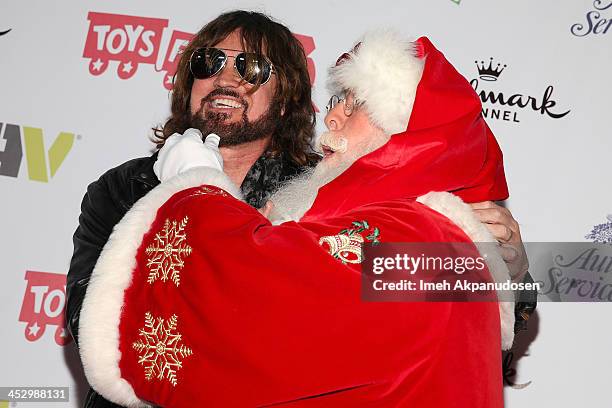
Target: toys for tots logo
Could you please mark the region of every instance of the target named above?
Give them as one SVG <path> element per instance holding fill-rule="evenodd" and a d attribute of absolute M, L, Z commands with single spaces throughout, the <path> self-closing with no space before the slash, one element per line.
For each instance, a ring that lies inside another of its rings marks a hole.
<path fill-rule="evenodd" d="M 25 278 L 27 284 L 19 317 L 19 322 L 26 322 L 25 333 L 25 338 L 29 341 L 37 341 L 42 337 L 48 325 L 56 327 L 54 335 L 54 339 L 57 344 L 61 346 L 65 346 L 72 340 L 71 336 L 67 332 L 64 314 L 66 301 L 66 275 L 62 274 L 31 271 L 26 271 Z"/>
<path fill-rule="evenodd" d="M 128 79 L 134 75 L 140 63 L 155 65 L 161 41 L 162 31 L 168 25 L 168 20 L 162 19 L 128 16 L 91 12 L 87 15 L 90 23 L 83 56 L 90 59 L 89 70 L 92 75 L 100 75 L 107 69 L 109 61 L 118 61 L 117 74 L 122 79 Z"/>
<path fill-rule="evenodd" d="M 152 65 L 156 71 L 164 72 L 163 86 L 170 91 L 173 85 L 172 80 L 177 68 L 180 53 L 195 34 L 173 29 L 163 61 L 158 64 L 163 32 L 168 25 L 169 19 L 164 19 L 92 12 L 88 12 L 88 19 L 90 23 L 83 53 L 83 58 L 89 58 L 89 72 L 95 76 L 103 74 L 107 69 L 110 61 L 117 61 L 117 75 L 122 79 L 129 79 L 134 75 L 140 65 Z M 314 51 L 315 45 L 312 37 L 298 34 L 293 34 L 301 43 L 306 53 L 311 85 L 315 82 L 315 67 L 314 62 L 308 55 Z"/>
<path fill-rule="evenodd" d="M 482 113 L 485 118 L 501 120 L 516 123 L 520 123 L 520 113 L 524 110 L 530 110 L 547 116 L 553 119 L 559 119 L 565 117 L 571 110 L 560 111 L 556 108 L 557 102 L 553 97 L 553 93 L 554 89 L 553 85 L 548 85 L 540 97 L 530 95 L 526 93 L 515 92 L 511 94 L 496 90 L 482 89 L 485 87 L 495 86 L 502 73 L 506 72 L 507 64 L 495 63 L 492 56 L 487 62 L 483 61 L 475 61 L 478 72 L 478 78 L 471 79 L 470 83 L 480 98 L 483 105 Z"/>

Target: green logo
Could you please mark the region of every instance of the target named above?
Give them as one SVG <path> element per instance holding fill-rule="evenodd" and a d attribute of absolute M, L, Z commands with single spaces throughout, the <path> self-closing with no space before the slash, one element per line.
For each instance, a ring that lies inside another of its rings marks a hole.
<path fill-rule="evenodd" d="M 50 178 L 54 177 L 72 148 L 75 137 L 74 133 L 60 132 L 47 150 L 45 146 L 42 129 L 25 126 L 21 128 L 17 125 L 0 123 L 0 175 L 12 177 L 18 177 L 22 159 L 25 151 L 26 162 L 28 171 L 28 178 L 33 181 L 48 182 Z"/>

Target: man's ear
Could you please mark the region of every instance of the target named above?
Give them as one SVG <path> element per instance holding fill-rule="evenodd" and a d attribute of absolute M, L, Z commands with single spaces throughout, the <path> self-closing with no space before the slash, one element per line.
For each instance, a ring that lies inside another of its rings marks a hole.
<path fill-rule="evenodd" d="M 281 108 L 280 114 L 282 118 L 283 115 L 284 116 L 285 111 L 285 107 L 284 104 Z"/>

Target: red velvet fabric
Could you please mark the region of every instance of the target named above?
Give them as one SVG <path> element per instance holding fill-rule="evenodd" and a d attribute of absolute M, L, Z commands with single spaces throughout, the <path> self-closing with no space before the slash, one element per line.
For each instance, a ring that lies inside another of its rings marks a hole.
<path fill-rule="evenodd" d="M 481 104 L 479 98 L 466 79 L 460 75 L 427 38 L 422 37 L 417 42 L 425 60 L 423 75 L 418 85 L 416 97 L 408 126 L 406 131 L 392 136 L 390 141 L 382 147 L 360 159 L 336 179 L 321 188 L 313 205 L 301 220 L 308 221 L 334 216 L 370 202 L 385 201 L 400 198 L 414 198 L 432 191 L 448 191 L 457 195 L 467 202 L 507 199 L 508 195 L 503 166 L 502 153 L 491 131 L 481 115 Z"/>
<path fill-rule="evenodd" d="M 379 228 L 381 242 L 470 242 L 467 236 L 446 218 L 412 199 L 366 206 L 317 223 L 299 222 L 273 226 L 253 208 L 228 196 L 202 193 L 201 187 L 179 192 L 161 207 L 139 250 L 132 283 L 127 291 L 120 326 L 121 375 L 132 385 L 140 398 L 168 407 L 245 407 L 268 406 L 323 407 L 502 407 L 499 312 L 497 304 L 489 302 L 459 303 L 363 302 L 360 298 L 360 269 L 358 264 L 344 265 L 319 245 L 319 237 L 337 234 L 355 221 L 367 220 L 370 226 Z M 194 354 L 184 358 L 174 387 L 166 378 L 145 380 L 145 366 L 138 364 L 139 353 L 131 346 L 138 340 L 146 312 L 167 320 L 174 314 L 178 317 L 176 331 L 182 335 L 180 342 L 191 348 Z M 165 220 L 180 220 L 189 217 L 184 235 L 193 252 L 185 258 L 178 288 L 172 281 L 147 283 L 148 273 L 146 247 L 155 242 L 155 233 L 162 230 Z"/>
<path fill-rule="evenodd" d="M 138 252 L 131 286 L 127 289 L 120 325 L 121 374 L 141 398 L 166 407 L 244 407 L 267 406 L 324 407 L 441 407 L 497 408 L 503 406 L 500 352 L 500 327 L 498 305 L 490 302 L 470 303 L 403 303 L 363 302 L 360 298 L 360 265 L 344 265 L 319 244 L 320 237 L 336 235 L 359 220 L 379 228 L 381 242 L 470 242 L 467 236 L 448 219 L 414 200 L 429 191 L 451 191 L 468 201 L 502 199 L 507 196 L 501 152 L 480 114 L 481 105 L 475 92 L 425 37 L 418 41 L 426 63 L 407 131 L 393 136 L 388 144 L 357 161 L 351 168 L 320 190 L 315 203 L 300 222 L 273 226 L 252 207 L 231 197 L 194 188 L 177 193 L 161 207 Z M 181 358 L 173 386 L 168 378 L 145 380 L 146 361 L 138 362 L 143 353 L 135 348 L 148 313 L 167 322 L 176 314 L 176 327 L 169 332 L 182 334 L 176 342 L 189 347 L 194 354 Z M 172 281 L 147 283 L 149 254 L 145 251 L 167 220 L 181 221 L 186 215 L 189 219 L 184 232 L 192 253 L 185 257 L 178 288 Z"/>

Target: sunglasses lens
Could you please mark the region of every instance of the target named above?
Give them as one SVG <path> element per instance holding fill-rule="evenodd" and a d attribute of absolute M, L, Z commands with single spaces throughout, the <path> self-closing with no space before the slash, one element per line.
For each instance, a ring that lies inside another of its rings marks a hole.
<path fill-rule="evenodd" d="M 193 52 L 190 62 L 190 69 L 194 77 L 198 79 L 204 79 L 212 77 L 222 69 L 227 58 L 223 51 L 215 48 L 200 48 Z"/>
<path fill-rule="evenodd" d="M 243 79 L 249 83 L 254 85 L 258 83 L 262 84 L 268 81 L 271 74 L 272 68 L 269 62 L 262 57 L 254 53 L 241 53 L 236 56 L 235 66 L 238 72 Z"/>

